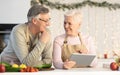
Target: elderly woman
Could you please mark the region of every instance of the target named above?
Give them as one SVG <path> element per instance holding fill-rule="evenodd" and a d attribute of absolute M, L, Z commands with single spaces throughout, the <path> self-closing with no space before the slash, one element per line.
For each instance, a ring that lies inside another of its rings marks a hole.
<path fill-rule="evenodd" d="M 93 54 L 97 55 L 96 54 L 94 43 L 91 37 L 84 35 L 80 32 L 79 33 L 79 29 L 81 25 L 82 17 L 80 12 L 78 11 L 69 11 L 69 12 L 65 14 L 64 19 L 65 17 L 64 22 L 64 24 L 65 34 L 60 35 L 55 38 L 53 46 L 53 64 L 55 67 L 56 68 L 63 69 L 61 68 L 65 69 L 69 69 L 74 67 L 78 67 L 74 65 L 76 65 L 76 62 L 74 61 L 70 61 L 69 59 L 71 54 L 74 53 L 89 54 Z M 96 59 L 95 59 L 90 66 L 94 66 L 92 67 L 96 66 L 97 62 Z"/>

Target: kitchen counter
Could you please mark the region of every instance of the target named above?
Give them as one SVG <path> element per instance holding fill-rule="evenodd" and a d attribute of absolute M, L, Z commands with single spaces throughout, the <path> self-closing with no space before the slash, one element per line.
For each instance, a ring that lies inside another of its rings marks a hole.
<path fill-rule="evenodd" d="M 98 66 L 95 68 L 73 68 L 68 70 L 58 69 L 53 70 L 49 71 L 45 71 L 33 72 L 22 72 L 24 73 L 20 72 L 10 72 L 0 73 L 0 75 L 25 75 L 23 74 L 27 75 L 25 74 L 34 75 L 72 75 L 70 74 L 77 75 L 81 75 L 79 74 L 84 75 L 99 75 L 103 74 L 116 75 L 120 75 L 120 71 L 114 71 L 110 70 L 109 65 L 110 63 L 114 61 L 114 59 L 99 59 L 98 62 Z M 108 66 L 103 66 L 103 64 L 107 65 Z"/>

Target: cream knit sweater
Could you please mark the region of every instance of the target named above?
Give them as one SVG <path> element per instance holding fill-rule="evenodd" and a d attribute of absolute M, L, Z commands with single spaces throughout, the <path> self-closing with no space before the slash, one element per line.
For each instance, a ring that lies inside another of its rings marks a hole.
<path fill-rule="evenodd" d="M 25 64 L 28 66 L 35 66 L 43 64 L 51 64 L 52 62 L 52 42 L 50 39 L 49 42 L 45 44 L 46 43 L 41 42 L 38 38 L 38 37 L 33 36 L 30 32 L 31 31 L 27 31 L 27 26 L 26 24 L 22 24 L 20 25 L 16 25 L 13 29 L 10 35 L 10 38 L 7 46 L 1 54 L 0 57 L 1 61 L 7 62 L 11 64 L 15 63 L 18 64 L 24 63 Z M 27 38 L 27 34 L 29 34 L 29 39 Z M 50 32 L 49 29 L 48 31 Z"/>

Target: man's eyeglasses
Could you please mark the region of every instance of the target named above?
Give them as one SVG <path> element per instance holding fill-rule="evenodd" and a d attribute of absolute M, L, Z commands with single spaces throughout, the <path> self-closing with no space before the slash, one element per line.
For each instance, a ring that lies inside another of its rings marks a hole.
<path fill-rule="evenodd" d="M 50 17 L 48 20 L 40 19 L 39 17 L 39 20 L 46 22 L 50 21 L 51 19 Z"/>

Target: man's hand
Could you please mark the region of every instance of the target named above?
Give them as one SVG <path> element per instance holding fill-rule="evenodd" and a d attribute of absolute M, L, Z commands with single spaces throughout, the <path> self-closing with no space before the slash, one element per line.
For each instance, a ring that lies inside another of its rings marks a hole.
<path fill-rule="evenodd" d="M 50 38 L 50 35 L 46 30 L 42 32 L 40 38 L 41 41 L 45 43 L 47 43 Z"/>

